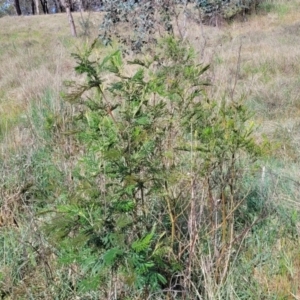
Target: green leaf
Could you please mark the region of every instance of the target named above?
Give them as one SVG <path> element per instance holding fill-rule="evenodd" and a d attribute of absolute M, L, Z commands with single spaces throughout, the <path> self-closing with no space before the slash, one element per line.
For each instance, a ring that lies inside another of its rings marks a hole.
<path fill-rule="evenodd" d="M 151 124 L 151 119 L 147 116 L 143 116 L 139 118 L 136 120 L 136 122 L 137 124 L 142 125 L 147 125 Z"/>
<path fill-rule="evenodd" d="M 158 280 L 161 284 L 165 285 L 167 282 L 166 278 L 162 275 L 158 273 L 156 275 Z"/>
<path fill-rule="evenodd" d="M 140 82 L 143 81 L 144 77 L 144 71 L 143 69 L 139 69 L 134 75 L 132 78 L 133 82 L 134 81 Z"/>
<path fill-rule="evenodd" d="M 150 248 L 151 243 L 153 239 L 154 235 L 155 228 L 156 226 L 154 225 L 151 232 L 141 239 L 137 240 L 138 241 L 133 242 L 132 246 L 131 246 L 134 251 L 138 253 L 146 250 Z"/>
<path fill-rule="evenodd" d="M 113 57 L 119 53 L 121 52 L 118 50 L 116 51 L 115 52 L 111 54 L 106 56 L 101 62 L 98 66 L 98 72 L 103 72 L 101 71 L 107 70 L 107 64 L 112 61 Z M 109 71 L 109 68 L 108 69 Z"/>
<path fill-rule="evenodd" d="M 122 215 L 118 217 L 116 221 L 116 226 L 121 229 L 122 229 L 133 223 L 132 218 L 126 215 Z"/>
<path fill-rule="evenodd" d="M 115 260 L 116 260 L 118 256 L 120 256 L 124 254 L 124 251 L 116 247 L 111 249 L 110 249 L 103 254 L 103 261 L 105 265 L 109 265 L 111 266 L 113 265 Z"/>
<path fill-rule="evenodd" d="M 132 211 L 135 206 L 134 201 L 130 200 L 117 200 L 117 201 L 114 207 L 115 207 L 116 210 L 120 212 L 127 212 Z"/>

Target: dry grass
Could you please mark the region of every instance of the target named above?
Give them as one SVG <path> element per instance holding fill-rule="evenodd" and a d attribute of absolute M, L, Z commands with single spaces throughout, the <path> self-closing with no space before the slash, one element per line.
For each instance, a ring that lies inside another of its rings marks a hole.
<path fill-rule="evenodd" d="M 299 248 L 295 248 L 295 246 L 284 239 L 281 240 L 279 240 L 273 250 L 272 257 L 272 264 L 266 264 L 265 266 L 258 268 L 254 268 L 253 273 L 254 278 L 259 282 L 264 290 L 269 294 L 274 294 L 280 299 L 300 299 L 300 269 Z"/>
<path fill-rule="evenodd" d="M 234 99 L 245 98 L 246 102 L 255 113 L 255 120 L 259 128 L 260 133 L 265 133 L 272 141 L 279 141 L 285 145 L 289 140 L 290 144 L 277 148 L 278 155 L 294 161 L 300 157 L 299 147 L 300 139 L 300 53 L 300 0 L 286 1 L 269 1 L 265 4 L 266 10 L 248 18 L 248 22 L 237 22 L 217 28 L 192 23 L 187 26 L 187 37 L 198 51 L 201 61 L 211 64 L 210 76 L 213 86 L 210 92 L 212 97 L 219 98 L 230 95 L 234 89 Z M 279 137 L 278 132 L 285 132 L 283 136 Z"/>
<path fill-rule="evenodd" d="M 248 105 L 256 112 L 256 121 L 262 131 L 275 140 L 278 130 L 287 130 L 290 134 L 290 138 L 297 142 L 292 148 L 298 147 L 300 120 L 300 90 L 299 86 L 300 56 L 299 44 L 300 40 L 300 1 L 274 1 L 268 0 L 266 6 L 265 13 L 250 17 L 247 22 L 236 22 L 219 28 L 204 26 L 188 21 L 186 35 L 198 52 L 200 61 L 211 64 L 210 77 L 213 84 L 211 95 L 218 98 L 231 94 L 234 89 L 235 100 L 245 95 Z M 18 123 L 30 102 L 40 98 L 49 87 L 57 93 L 58 97 L 64 80 L 74 78 L 74 61 L 69 55 L 87 39 L 83 37 L 76 40 L 70 37 L 68 22 L 65 14 L 58 14 L 49 16 L 13 17 L 0 18 L 0 126 L 2 134 Z M 91 38 L 96 36 L 101 17 L 101 13 L 93 13 L 90 17 L 92 31 Z M 80 32 L 80 14 L 75 14 L 78 31 Z M 296 154 L 285 152 L 287 156 Z"/>
<path fill-rule="evenodd" d="M 79 14 L 74 15 L 79 35 L 79 39 L 74 39 L 70 35 L 67 17 L 63 14 L 50 15 L 46 16 L 4 17 L 0 19 L 0 137 L 3 141 L 0 146 L 2 155 L 10 149 L 18 148 L 23 144 L 31 144 L 28 133 L 21 123 L 26 117 L 29 105 L 41 99 L 47 90 L 51 89 L 52 93 L 56 94 L 55 100 L 59 101 L 60 97 L 60 93 L 63 89 L 63 81 L 73 79 L 74 77 L 74 67 L 75 63 L 70 54 L 75 51 L 84 43 L 96 36 L 101 16 L 100 14 L 95 13 L 90 15 L 84 13 L 84 18 L 90 20 L 91 38 L 82 35 L 82 29 L 79 23 L 81 18 Z"/>

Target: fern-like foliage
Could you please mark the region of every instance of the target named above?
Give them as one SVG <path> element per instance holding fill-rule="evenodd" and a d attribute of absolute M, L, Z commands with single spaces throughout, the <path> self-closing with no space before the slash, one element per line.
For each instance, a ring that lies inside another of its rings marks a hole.
<path fill-rule="evenodd" d="M 240 181 L 245 171 L 242 166 L 244 159 L 252 162 L 262 153 L 252 136 L 253 127 L 249 121 L 251 116 L 241 102 L 209 99 L 204 92 L 208 84 L 204 77 L 208 67 L 196 63 L 194 50 L 188 45 L 169 36 L 159 42 L 154 57 L 140 57 L 130 62 L 131 72 L 126 71 L 127 64 L 119 50 L 102 59 L 92 59 L 97 43 L 76 56 L 78 73 L 86 76 L 86 80 L 78 86 L 73 84 L 66 99 L 77 105 L 81 112 L 76 119 L 78 143 L 82 150 L 82 154 L 72 174 L 76 187 L 69 196 L 67 205 L 58 206 L 52 224 L 50 232 L 57 244 L 61 246 L 62 255 L 71 258 L 64 261 L 78 263 L 83 271 L 81 281 L 77 284 L 84 289 L 88 277 L 93 283 L 97 277 L 108 289 L 112 282 L 118 282 L 120 288 L 130 298 L 140 292 L 145 300 L 152 293 L 174 285 L 189 290 L 189 281 L 196 277 L 200 288 L 202 281 L 201 268 L 193 270 L 192 266 L 197 262 L 196 251 L 202 255 L 212 255 L 214 280 L 218 282 L 226 273 L 220 262 L 231 259 L 231 249 L 237 249 L 238 237 L 246 228 L 236 229 L 234 221 L 239 209 L 244 203 L 240 195 Z M 187 279 L 174 283 L 176 277 Z M 104 84 L 105 77 L 111 79 Z M 215 250 L 213 255 L 210 246 Z"/>
<path fill-rule="evenodd" d="M 138 253 L 141 252 L 148 250 L 150 247 L 151 243 L 153 240 L 155 230 L 155 226 L 150 233 L 146 235 L 141 239 L 137 240 L 132 243 L 132 249 L 136 252 Z"/>

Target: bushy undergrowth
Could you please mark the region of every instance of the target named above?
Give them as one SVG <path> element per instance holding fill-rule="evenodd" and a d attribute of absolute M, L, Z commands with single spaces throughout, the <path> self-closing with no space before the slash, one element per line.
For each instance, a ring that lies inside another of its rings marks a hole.
<path fill-rule="evenodd" d="M 83 53 L 74 55 L 77 61 L 76 71 L 80 74 L 86 74 L 86 84 L 68 83 L 72 92 L 65 97 L 81 110 L 76 122 L 78 141 L 85 151 L 72 171 L 73 190 L 67 194 L 64 202 L 51 212 L 52 225 L 47 226 L 51 241 L 60 253 L 60 262 L 64 265 L 73 265 L 78 271 L 73 274 L 73 288 L 81 292 L 95 290 L 108 299 L 126 298 L 147 299 L 154 297 L 185 297 L 189 299 L 216 299 L 226 293 L 223 289 L 233 266 L 243 253 L 242 246 L 252 231 L 273 213 L 272 208 L 255 185 L 246 185 L 245 179 L 255 178 L 256 168 L 254 162 L 262 153 L 261 147 L 256 144 L 252 136 L 253 128 L 251 116 L 241 102 L 210 100 L 205 93 L 205 66 L 195 64 L 193 50 L 170 36 L 162 42 L 152 58 L 146 56 L 126 63 L 118 51 L 100 61 L 91 59 L 96 43 Z M 109 84 L 103 80 L 110 76 Z M 132 72 L 127 71 L 130 65 Z"/>

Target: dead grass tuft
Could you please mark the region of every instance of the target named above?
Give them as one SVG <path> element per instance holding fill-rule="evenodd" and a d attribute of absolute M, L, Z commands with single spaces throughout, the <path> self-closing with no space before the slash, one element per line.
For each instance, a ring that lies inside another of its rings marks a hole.
<path fill-rule="evenodd" d="M 88 40 L 85 36 L 78 39 L 74 39 L 70 37 L 67 17 L 63 14 L 56 14 L 58 15 L 15 17 L 5 17 L 0 19 L 0 131 L 0 135 L 4 134 L 20 120 L 31 102 L 41 98 L 42 96 L 49 87 L 56 92 L 59 98 L 59 92 L 63 89 L 63 81 L 74 78 L 74 61 L 69 54 L 75 51 L 84 42 Z M 91 37 L 95 37 L 101 15 L 96 13 L 90 16 L 92 27 Z M 75 19 L 79 25 L 79 14 L 75 14 Z M 86 19 L 89 16 L 85 14 Z"/>

